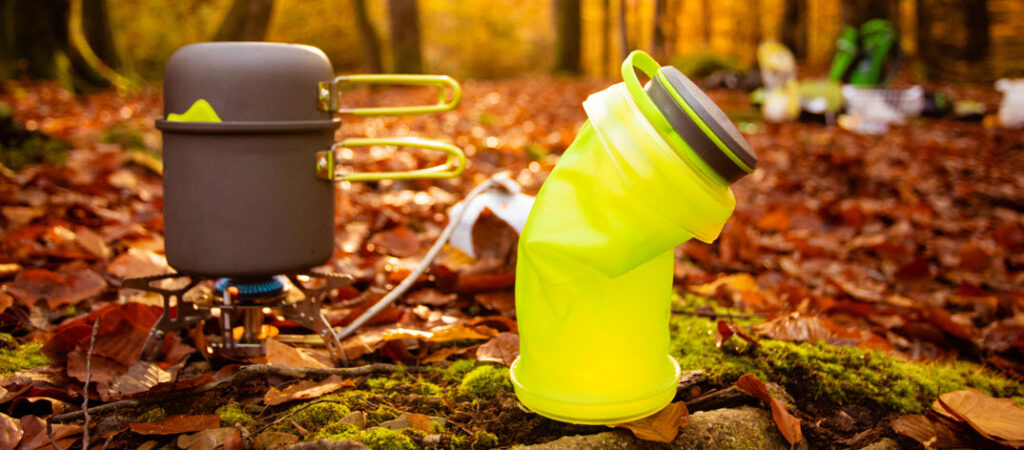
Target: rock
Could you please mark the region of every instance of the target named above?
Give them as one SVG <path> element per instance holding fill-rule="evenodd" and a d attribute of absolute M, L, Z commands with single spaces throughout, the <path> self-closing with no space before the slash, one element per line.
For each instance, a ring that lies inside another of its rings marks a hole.
<path fill-rule="evenodd" d="M 689 423 L 683 427 L 672 444 L 672 448 L 695 449 L 768 449 L 789 450 L 790 446 L 779 432 L 769 411 L 753 407 L 745 406 L 737 408 L 727 408 L 698 412 L 691 415 Z M 545 443 L 531 446 L 521 447 L 519 449 L 544 450 L 621 449 L 664 449 L 666 445 L 653 442 L 640 441 L 624 430 L 617 430 L 590 435 L 568 436 Z M 806 442 L 801 442 L 793 448 L 807 450 Z"/>
<path fill-rule="evenodd" d="M 298 442 L 300 438 L 294 434 L 271 431 L 266 431 L 256 436 L 253 443 L 253 447 L 257 450 L 280 450 Z"/>
<path fill-rule="evenodd" d="M 519 447 L 519 450 L 578 450 L 601 449 L 647 449 L 664 448 L 657 444 L 640 441 L 633 437 L 628 431 L 618 430 L 589 435 L 566 436 L 550 442 L 529 446 Z"/>
<path fill-rule="evenodd" d="M 898 450 L 901 448 L 899 444 L 892 439 L 888 438 L 883 438 L 876 442 L 861 448 L 861 450 Z"/>
<path fill-rule="evenodd" d="M 776 449 L 785 450 L 791 448 L 778 430 L 770 412 L 759 408 L 746 406 L 740 407 L 697 412 L 690 416 L 690 422 L 682 429 L 672 445 L 677 448 L 712 449 Z M 800 442 L 794 448 L 807 449 L 806 442 Z"/>
<path fill-rule="evenodd" d="M 343 417 L 340 421 L 340 423 L 353 425 L 360 429 L 365 429 L 367 422 L 367 417 L 365 412 L 361 411 L 355 411 Z"/>
<path fill-rule="evenodd" d="M 431 434 L 423 437 L 422 443 L 426 445 L 439 445 L 441 441 L 441 434 Z"/>

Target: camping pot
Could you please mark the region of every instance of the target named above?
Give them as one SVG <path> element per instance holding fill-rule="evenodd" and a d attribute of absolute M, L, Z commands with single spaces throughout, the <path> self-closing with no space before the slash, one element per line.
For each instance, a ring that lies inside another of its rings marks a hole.
<path fill-rule="evenodd" d="M 334 136 L 341 122 L 333 114 L 374 115 L 416 114 L 451 110 L 460 98 L 460 86 L 449 77 L 426 75 L 356 75 L 335 77 L 329 60 L 320 49 L 304 45 L 252 42 L 196 43 L 177 50 L 167 63 L 164 81 L 164 104 L 166 119 L 155 121 L 163 136 L 165 245 L 168 263 L 180 273 L 198 276 L 251 278 L 304 271 L 326 262 L 334 252 L 334 182 L 421 178 L 449 178 L 459 175 L 465 167 L 464 153 L 453 145 L 416 138 L 347 139 L 335 143 Z M 447 160 L 439 166 L 404 172 L 368 173 L 334 173 L 334 149 L 376 145 L 426 148 L 447 153 Z M 344 84 L 432 85 L 440 91 L 439 103 L 431 105 L 347 109 L 340 107 L 339 91 Z"/>

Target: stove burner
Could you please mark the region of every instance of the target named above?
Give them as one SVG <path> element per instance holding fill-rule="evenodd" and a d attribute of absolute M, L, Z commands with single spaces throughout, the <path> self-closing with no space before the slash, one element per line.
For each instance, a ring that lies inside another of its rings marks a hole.
<path fill-rule="evenodd" d="M 214 287 L 214 294 L 219 298 L 223 297 L 225 290 L 229 291 L 233 298 L 239 301 L 256 303 L 262 300 L 275 299 L 285 294 L 288 289 L 288 281 L 286 277 L 282 275 L 278 275 L 273 277 L 258 279 L 246 279 L 224 278 L 217 280 Z M 231 287 L 237 289 L 232 292 Z"/>
<path fill-rule="evenodd" d="M 123 280 L 122 286 L 160 294 L 163 298 L 164 312 L 150 332 L 140 358 L 151 362 L 155 359 L 165 335 L 215 319 L 219 325 L 221 335 L 210 337 L 209 345 L 220 354 L 234 359 L 246 359 L 265 355 L 265 342 L 260 333 L 263 327 L 264 312 L 268 309 L 286 319 L 313 331 L 320 336 L 335 358 L 347 365 L 347 359 L 337 334 L 323 315 L 321 309 L 324 300 L 329 291 L 350 285 L 353 280 L 349 276 L 324 272 L 312 271 L 307 273 L 282 275 L 255 279 L 218 278 L 215 282 L 213 291 L 200 285 L 209 279 L 180 274 L 170 274 Z M 242 336 L 236 336 L 235 327 L 241 321 Z"/>

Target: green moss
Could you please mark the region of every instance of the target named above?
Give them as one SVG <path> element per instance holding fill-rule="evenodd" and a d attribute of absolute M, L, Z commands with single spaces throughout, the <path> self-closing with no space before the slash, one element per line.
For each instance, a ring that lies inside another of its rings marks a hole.
<path fill-rule="evenodd" d="M 476 368 L 465 375 L 459 387 L 459 392 L 470 394 L 477 397 L 494 397 L 501 389 L 509 389 L 510 383 L 507 370 L 490 365 L 483 365 Z"/>
<path fill-rule="evenodd" d="M 440 373 L 443 378 L 448 381 L 458 382 L 463 379 L 464 376 L 475 367 L 476 363 L 475 361 L 466 359 L 461 359 L 454 362 L 447 367 L 441 370 Z"/>
<path fill-rule="evenodd" d="M 255 422 L 251 416 L 243 410 L 239 404 L 235 402 L 232 402 L 217 409 L 216 408 L 215 414 L 221 418 L 222 423 L 226 426 L 234 426 L 235 424 L 239 424 L 243 426 L 249 426 L 254 424 Z"/>
<path fill-rule="evenodd" d="M 793 394 L 810 400 L 841 404 L 851 402 L 898 412 L 913 413 L 925 411 L 939 394 L 974 387 L 997 397 L 1024 396 L 1024 386 L 973 363 L 910 362 L 887 356 L 881 352 L 828 345 L 762 340 L 760 347 L 749 345 L 734 337 L 727 340 L 721 350 L 715 347 L 716 321 L 704 317 L 677 315 L 672 318 L 672 352 L 684 370 L 701 369 L 713 380 L 720 383 L 731 383 L 746 373 L 753 373 L 765 380 L 783 384 Z"/>
<path fill-rule="evenodd" d="M 416 382 L 414 386 L 415 393 L 426 396 L 436 396 L 442 394 L 442 389 L 436 384 L 421 379 Z"/>
<path fill-rule="evenodd" d="M 16 339 L 9 334 L 4 333 L 0 333 L 0 376 L 4 376 L 12 374 L 16 372 L 33 368 L 39 366 L 47 365 L 51 362 L 46 356 L 41 353 L 42 343 L 30 343 L 23 345 L 19 345 Z"/>
<path fill-rule="evenodd" d="M 497 437 L 495 434 L 485 431 L 478 431 L 474 433 L 472 448 L 475 449 L 490 449 L 498 446 L 499 442 Z"/>
<path fill-rule="evenodd" d="M 353 439 L 360 442 L 375 450 L 413 450 L 417 448 L 411 438 L 399 432 L 385 428 L 375 427 L 359 432 Z"/>
<path fill-rule="evenodd" d="M 310 432 L 315 432 L 328 425 L 339 421 L 352 411 L 344 404 L 336 401 L 325 401 L 326 399 L 320 400 L 295 406 L 289 410 L 289 414 L 292 414 L 291 419 L 283 421 L 275 427 L 278 431 L 288 431 L 292 429 L 291 424 L 292 421 Z"/>
<path fill-rule="evenodd" d="M 167 416 L 167 412 L 162 408 L 156 407 L 151 409 L 147 410 L 139 415 L 134 419 L 134 423 L 147 423 L 154 422 L 165 419 Z"/>
<path fill-rule="evenodd" d="M 393 391 L 395 387 L 401 384 L 401 381 L 383 377 L 366 379 L 363 386 L 373 392 L 384 393 L 388 393 Z"/>
<path fill-rule="evenodd" d="M 452 434 L 450 442 L 450 449 L 458 449 L 463 448 L 467 445 L 466 441 L 468 440 L 468 436 L 459 434 Z"/>
<path fill-rule="evenodd" d="M 376 425 L 382 422 L 395 419 L 403 412 L 389 405 L 381 405 L 375 410 L 367 412 L 367 419 L 368 423 Z"/>
<path fill-rule="evenodd" d="M 350 424 L 337 423 L 333 423 L 325 426 L 316 432 L 306 436 L 304 440 L 313 441 L 324 439 L 339 441 L 354 439 L 359 434 L 360 429 L 354 425 Z"/>

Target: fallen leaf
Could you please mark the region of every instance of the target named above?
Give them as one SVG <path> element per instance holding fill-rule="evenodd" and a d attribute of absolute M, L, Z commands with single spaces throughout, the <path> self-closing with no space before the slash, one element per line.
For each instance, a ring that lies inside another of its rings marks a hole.
<path fill-rule="evenodd" d="M 735 384 L 739 388 L 763 402 L 771 407 L 772 415 L 780 432 L 787 441 L 791 444 L 796 444 L 802 440 L 802 431 L 799 419 L 791 415 L 782 401 L 772 396 L 768 390 L 766 385 L 756 375 L 750 374 L 743 374 Z"/>
<path fill-rule="evenodd" d="M 108 264 L 106 269 L 108 273 L 122 279 L 143 277 L 159 275 L 171 273 L 172 271 L 167 262 L 165 257 L 150 250 L 131 248 L 128 251 L 119 255 Z"/>
<path fill-rule="evenodd" d="M 33 450 L 49 446 L 51 445 L 50 437 L 47 431 L 46 424 L 44 420 L 38 417 L 29 415 L 25 416 L 20 419 L 20 425 L 24 433 L 20 444 L 17 450 Z M 53 439 L 60 441 L 61 439 L 81 433 L 82 428 L 78 425 L 52 424 L 51 425 Z"/>
<path fill-rule="evenodd" d="M 15 263 L 4 263 L 0 265 L 0 279 L 7 278 L 17 274 L 23 270 L 22 265 Z"/>
<path fill-rule="evenodd" d="M 91 297 L 98 295 L 104 291 L 107 285 L 104 279 L 90 269 L 75 266 L 66 268 L 56 272 L 43 269 L 32 269 L 21 272 L 8 287 L 8 291 L 26 305 L 31 306 L 38 300 L 42 299 L 46 301 L 50 310 L 54 311 L 65 305 L 74 304 Z"/>
<path fill-rule="evenodd" d="M 478 348 L 476 352 L 476 357 L 478 361 L 493 362 L 501 363 L 507 366 L 511 365 L 519 355 L 519 335 L 508 332 L 502 332 Z"/>
<path fill-rule="evenodd" d="M 20 421 L 16 420 L 5 414 L 0 413 L 0 448 L 5 449 L 14 449 L 21 440 L 24 433 Z"/>
<path fill-rule="evenodd" d="M 264 401 L 269 407 L 296 400 L 309 399 L 318 397 L 329 393 L 344 387 L 354 387 L 355 383 L 351 379 L 342 380 L 338 375 L 333 375 L 321 381 L 309 380 L 304 380 L 288 386 L 284 390 L 279 390 L 274 387 L 270 387 L 269 391 L 264 395 Z"/>
<path fill-rule="evenodd" d="M 708 297 L 714 297 L 720 286 L 727 286 L 733 290 L 738 292 L 751 291 L 756 291 L 760 289 L 753 277 L 749 274 L 745 273 L 736 274 L 723 276 L 710 283 L 688 287 L 688 290 L 696 294 Z"/>
<path fill-rule="evenodd" d="M 432 419 L 427 415 L 415 413 L 408 413 L 405 418 L 412 428 L 428 433 L 432 433 L 435 431 Z"/>
<path fill-rule="evenodd" d="M 951 392 L 940 395 L 938 399 L 938 404 L 958 420 L 965 422 L 982 435 L 999 443 L 1017 448 L 1024 447 L 1024 409 L 1011 400 L 1004 398 L 994 398 L 976 389 L 971 389 Z"/>
<path fill-rule="evenodd" d="M 668 405 L 657 413 L 635 421 L 622 424 L 610 425 L 611 427 L 628 429 L 639 439 L 657 442 L 670 443 L 675 439 L 680 427 L 689 422 L 689 415 L 684 402 L 676 402 Z"/>
<path fill-rule="evenodd" d="M 458 297 L 454 294 L 442 294 L 437 289 L 427 288 L 414 292 L 406 297 L 406 303 L 412 305 L 420 305 L 441 306 L 446 305 L 454 301 Z"/>
<path fill-rule="evenodd" d="M 129 424 L 129 427 L 133 432 L 144 435 L 169 435 L 196 432 L 209 429 L 218 428 L 220 425 L 220 418 L 215 415 L 179 415 L 170 416 L 164 419 L 155 422 L 145 423 Z"/>
<path fill-rule="evenodd" d="M 172 374 L 162 369 L 155 363 L 144 361 L 139 361 L 130 367 L 127 372 L 113 379 L 111 383 L 109 397 L 114 399 L 142 392 L 146 392 L 158 384 L 172 381 Z"/>
<path fill-rule="evenodd" d="M 111 255 L 111 251 L 105 242 L 103 236 L 89 228 L 83 227 L 79 227 L 75 233 L 75 241 L 80 247 L 99 259 L 104 260 L 108 259 Z"/>
<path fill-rule="evenodd" d="M 969 448 L 968 443 L 964 442 L 951 430 L 943 424 L 924 415 L 907 415 L 896 418 L 891 425 L 895 432 L 915 440 L 920 443 L 926 448 Z"/>
<path fill-rule="evenodd" d="M 733 322 L 717 321 L 716 348 L 721 348 L 724 342 L 734 335 L 738 335 L 739 337 L 755 346 L 760 347 L 761 345 L 756 338 L 751 335 L 744 330 L 737 324 Z"/>
<path fill-rule="evenodd" d="M 241 449 L 241 430 L 233 427 L 223 427 L 206 429 L 193 434 L 179 436 L 176 442 L 179 448 L 193 450 L 214 450 L 219 447 L 223 446 L 223 450 L 230 450 Z"/>
<path fill-rule="evenodd" d="M 369 240 L 369 244 L 374 246 L 375 251 L 379 253 L 404 258 L 418 255 L 421 249 L 421 245 L 416 233 L 404 226 L 400 226 L 374 234 Z"/>
<path fill-rule="evenodd" d="M 432 342 L 443 342 L 464 339 L 487 339 L 494 335 L 498 334 L 498 332 L 487 327 L 477 326 L 476 327 L 463 324 L 458 324 L 451 326 L 443 326 L 430 330 L 417 330 L 400 328 L 388 329 L 383 332 L 383 341 L 389 341 L 407 339 L 420 339 Z"/>
<path fill-rule="evenodd" d="M 305 367 L 320 368 L 327 368 L 327 366 L 315 359 L 301 352 L 297 349 L 281 342 L 275 339 L 270 338 L 265 341 L 265 362 L 268 364 L 282 367 L 299 368 Z"/>
<path fill-rule="evenodd" d="M 489 292 L 479 293 L 474 295 L 474 300 L 481 305 L 491 310 L 496 311 L 502 315 L 512 317 L 516 315 L 514 294 L 511 292 L 497 291 L 495 292 Z"/>

